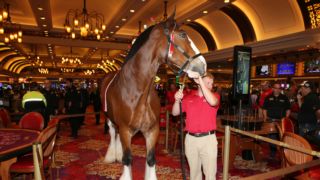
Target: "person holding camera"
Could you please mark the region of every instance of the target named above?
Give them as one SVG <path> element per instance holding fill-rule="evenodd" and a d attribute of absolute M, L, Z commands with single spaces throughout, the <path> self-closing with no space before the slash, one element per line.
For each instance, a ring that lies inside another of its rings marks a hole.
<path fill-rule="evenodd" d="M 213 78 L 212 74 L 208 73 L 202 78 L 197 72 L 189 71 L 188 76 L 193 79 L 198 85 L 198 90 L 184 97 L 183 91 L 181 89 L 175 93 L 175 101 L 172 110 L 172 115 L 176 116 L 183 112 L 186 112 L 185 131 L 186 129 L 185 148 L 185 152 L 190 168 L 190 180 L 202 180 L 202 175 L 201 166 L 207 180 L 216 180 L 217 162 L 217 141 L 215 133 L 216 127 L 216 118 L 219 105 L 220 97 L 216 94 L 212 92 L 213 86 Z M 182 100 L 182 112 L 180 112 L 179 104 Z"/>
<path fill-rule="evenodd" d="M 312 92 L 313 88 L 313 86 L 310 82 L 306 81 L 304 81 L 300 86 L 297 96 L 298 103 L 300 108 L 300 112 L 299 110 L 298 115 L 299 135 L 304 136 L 308 133 L 317 129 L 317 116 L 320 112 L 320 103 L 319 99 L 316 94 Z"/>

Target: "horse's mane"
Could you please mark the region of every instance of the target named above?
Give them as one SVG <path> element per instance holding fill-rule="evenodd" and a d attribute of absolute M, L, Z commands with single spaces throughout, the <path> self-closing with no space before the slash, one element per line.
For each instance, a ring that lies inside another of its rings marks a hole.
<path fill-rule="evenodd" d="M 154 26 L 153 24 L 152 26 L 151 26 L 145 30 L 142 34 L 138 36 L 131 48 L 128 54 L 125 59 L 127 61 L 131 59 L 137 52 L 143 44 L 147 41 L 152 30 Z"/>

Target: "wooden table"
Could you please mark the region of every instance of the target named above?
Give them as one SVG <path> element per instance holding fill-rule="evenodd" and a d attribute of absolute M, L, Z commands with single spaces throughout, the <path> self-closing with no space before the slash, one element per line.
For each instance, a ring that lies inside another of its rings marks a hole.
<path fill-rule="evenodd" d="M 9 129 L 5 128 L 7 129 L 0 129 L 0 159 L 1 179 L 4 180 L 9 180 L 10 178 L 10 174 L 9 170 L 11 165 L 15 162 L 16 162 L 18 156 L 28 153 L 32 151 L 32 145 L 36 140 L 38 137 L 40 132 L 32 130 L 22 129 Z"/>

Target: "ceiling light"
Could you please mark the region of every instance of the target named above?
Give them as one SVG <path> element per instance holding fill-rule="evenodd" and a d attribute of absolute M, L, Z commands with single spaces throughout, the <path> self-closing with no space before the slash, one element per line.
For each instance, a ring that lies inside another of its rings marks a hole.
<path fill-rule="evenodd" d="M 122 18 L 122 21 L 126 21 L 127 19 L 126 18 Z"/>
<path fill-rule="evenodd" d="M 229 3 L 231 1 L 229 0 L 224 0 L 224 3 Z"/>
<path fill-rule="evenodd" d="M 16 41 L 20 43 L 22 42 L 22 35 L 23 33 L 20 25 L 13 23 L 12 23 L 10 15 L 10 4 L 7 3 L 1 0 L 0 3 L 0 23 L 0 34 L 4 34 L 5 39 L 4 39 L 7 44 L 10 41 Z"/>
<path fill-rule="evenodd" d="M 47 25 L 45 24 L 41 25 L 44 27 L 47 27 Z"/>
<path fill-rule="evenodd" d="M 90 36 L 91 37 L 96 36 L 98 39 L 99 35 L 103 34 L 106 29 L 106 25 L 104 23 L 104 15 L 95 11 L 89 12 L 86 8 L 86 0 L 84 0 L 84 6 L 82 10 L 78 9 L 69 9 L 67 12 L 65 20 L 64 27 L 69 36 L 70 34 L 72 39 L 76 38 L 75 37 L 75 33 L 80 31 L 80 36 L 82 37 L 86 37 Z M 79 37 L 78 34 L 77 37 Z"/>
<path fill-rule="evenodd" d="M 205 10 L 204 9 L 203 14 L 207 14 L 208 12 L 209 11 Z"/>
<path fill-rule="evenodd" d="M 115 32 L 111 31 L 110 33 L 113 34 Z"/>
<path fill-rule="evenodd" d="M 119 28 L 118 24 L 117 26 L 114 27 Z"/>
<path fill-rule="evenodd" d="M 133 13 L 136 11 L 132 9 L 131 8 L 130 12 Z"/>
<path fill-rule="evenodd" d="M 45 20 L 45 17 L 40 17 L 41 20 Z"/>
<path fill-rule="evenodd" d="M 191 19 L 187 19 L 187 22 L 191 22 Z"/>
<path fill-rule="evenodd" d="M 38 7 L 38 10 L 41 11 L 44 9 L 42 7 Z"/>

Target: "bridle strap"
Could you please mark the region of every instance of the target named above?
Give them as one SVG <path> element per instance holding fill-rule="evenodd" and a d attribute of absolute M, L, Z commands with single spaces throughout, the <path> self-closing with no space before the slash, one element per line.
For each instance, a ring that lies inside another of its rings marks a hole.
<path fill-rule="evenodd" d="M 202 55 L 203 54 L 199 53 L 191 57 L 190 56 L 190 55 L 181 48 L 182 47 L 178 45 L 173 42 L 171 37 L 175 29 L 176 25 L 175 25 L 173 30 L 170 34 L 168 27 L 165 26 L 164 29 L 164 34 L 166 35 L 168 43 L 168 46 L 165 58 L 165 61 L 168 65 L 168 60 L 169 52 L 172 44 L 174 47 L 174 48 L 178 50 L 182 55 L 186 57 L 187 61 L 182 65 L 178 72 L 176 72 L 173 70 L 176 75 L 180 76 L 183 72 L 183 71 L 189 64 L 190 63 L 195 59 Z"/>
<path fill-rule="evenodd" d="M 194 57 L 188 58 L 188 59 L 182 66 L 178 72 L 177 74 L 180 76 L 183 72 L 183 71 L 187 66 L 188 64 L 189 66 L 189 62 L 190 64 L 193 60 L 202 55 L 203 54 L 199 53 L 193 56 Z"/>

